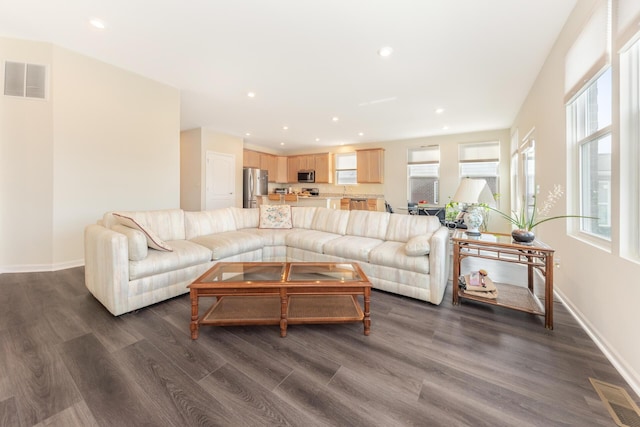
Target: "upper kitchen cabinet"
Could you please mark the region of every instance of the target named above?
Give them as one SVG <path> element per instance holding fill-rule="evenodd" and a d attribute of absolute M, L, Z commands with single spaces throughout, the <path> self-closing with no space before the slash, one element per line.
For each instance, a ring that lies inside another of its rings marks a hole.
<path fill-rule="evenodd" d="M 288 156 L 287 159 L 287 183 L 297 183 L 298 179 L 298 171 L 305 168 L 300 167 L 300 156 Z"/>
<path fill-rule="evenodd" d="M 257 168 L 261 168 L 261 153 L 256 151 L 248 150 L 244 149 L 243 152 L 243 167 Z"/>
<path fill-rule="evenodd" d="M 277 169 L 277 173 L 275 178 L 275 182 L 280 183 L 285 183 L 289 182 L 288 179 L 288 161 L 287 157 L 283 156 L 277 156 L 276 159 Z"/>
<path fill-rule="evenodd" d="M 357 166 L 357 183 L 384 183 L 384 149 L 365 149 L 363 150 L 356 150 Z"/>
<path fill-rule="evenodd" d="M 278 168 L 277 156 L 265 153 L 260 153 L 260 169 L 267 170 L 268 172 L 268 182 L 277 182 Z"/>
<path fill-rule="evenodd" d="M 315 179 L 316 183 L 333 183 L 332 163 L 331 154 L 327 153 L 313 155 L 314 159 Z"/>

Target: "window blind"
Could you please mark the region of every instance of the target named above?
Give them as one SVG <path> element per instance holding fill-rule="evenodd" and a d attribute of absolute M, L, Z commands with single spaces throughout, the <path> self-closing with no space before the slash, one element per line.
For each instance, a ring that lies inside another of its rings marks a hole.
<path fill-rule="evenodd" d="M 500 146 L 498 141 L 494 141 L 492 142 L 468 143 L 459 144 L 459 162 L 499 162 Z"/>
<path fill-rule="evenodd" d="M 610 25 L 609 4 L 607 0 L 599 0 L 592 14 L 568 52 L 565 58 L 565 102 L 569 102 L 586 84 L 600 73 L 610 62 Z"/>
<path fill-rule="evenodd" d="M 616 3 L 616 45 L 622 50 L 629 42 L 634 41 L 640 36 L 640 1 L 636 0 L 618 0 Z"/>
<path fill-rule="evenodd" d="M 440 163 L 440 150 L 438 145 L 434 145 L 432 146 L 416 148 L 410 148 L 408 151 L 408 164 Z"/>

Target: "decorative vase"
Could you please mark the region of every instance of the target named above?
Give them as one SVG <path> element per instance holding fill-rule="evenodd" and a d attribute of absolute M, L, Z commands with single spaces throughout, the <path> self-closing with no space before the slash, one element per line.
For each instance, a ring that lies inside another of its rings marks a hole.
<path fill-rule="evenodd" d="M 512 237 L 515 242 L 523 244 L 530 244 L 535 240 L 535 235 L 533 231 L 522 229 L 516 229 L 512 231 Z"/>

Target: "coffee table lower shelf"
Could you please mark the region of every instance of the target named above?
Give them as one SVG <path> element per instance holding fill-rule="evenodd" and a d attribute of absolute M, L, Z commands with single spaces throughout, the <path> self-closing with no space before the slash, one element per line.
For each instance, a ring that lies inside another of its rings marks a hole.
<path fill-rule="evenodd" d="M 218 301 L 198 320 L 198 325 L 228 326 L 237 325 L 281 325 L 281 301 L 279 296 L 225 296 L 218 297 Z M 288 299 L 286 317 L 287 324 L 316 324 L 362 322 L 365 317 L 356 295 L 290 295 Z"/>

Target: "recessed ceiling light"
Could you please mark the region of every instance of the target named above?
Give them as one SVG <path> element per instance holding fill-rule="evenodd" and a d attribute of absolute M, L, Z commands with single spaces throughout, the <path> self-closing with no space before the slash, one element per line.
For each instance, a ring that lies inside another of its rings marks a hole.
<path fill-rule="evenodd" d="M 280 145 L 283 146 L 286 144 L 283 142 L 281 142 Z"/>
<path fill-rule="evenodd" d="M 339 119 L 337 116 L 334 116 L 332 119 L 332 121 L 336 122 L 340 120 Z"/>
<path fill-rule="evenodd" d="M 315 141 L 318 142 L 320 141 L 320 138 L 316 138 Z"/>
<path fill-rule="evenodd" d="M 253 98 L 255 97 L 255 93 L 253 92 L 248 92 L 247 95 L 248 97 Z"/>
<path fill-rule="evenodd" d="M 440 114 L 444 112 L 444 109 L 442 108 L 437 108 L 435 111 L 436 114 Z"/>
<path fill-rule="evenodd" d="M 363 132 L 359 132 L 358 134 L 359 136 L 363 136 L 365 134 Z"/>
<path fill-rule="evenodd" d="M 245 136 L 251 136 L 251 133 L 247 132 L 246 131 Z"/>
<path fill-rule="evenodd" d="M 284 125 L 286 126 L 283 126 L 283 130 L 288 130 L 289 129 L 288 126 Z"/>
<path fill-rule="evenodd" d="M 446 125 L 441 128 L 444 130 L 448 130 L 449 128 L 450 127 Z"/>
<path fill-rule="evenodd" d="M 103 21 L 99 19 L 95 18 L 94 18 L 89 21 L 91 25 L 95 28 L 100 29 L 105 29 L 105 25 Z"/>
<path fill-rule="evenodd" d="M 378 51 L 378 55 L 382 57 L 388 57 L 393 53 L 393 49 L 389 46 L 382 46 Z"/>

